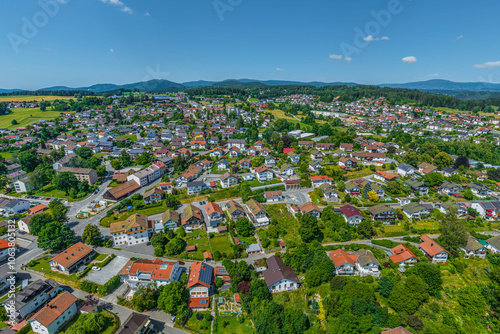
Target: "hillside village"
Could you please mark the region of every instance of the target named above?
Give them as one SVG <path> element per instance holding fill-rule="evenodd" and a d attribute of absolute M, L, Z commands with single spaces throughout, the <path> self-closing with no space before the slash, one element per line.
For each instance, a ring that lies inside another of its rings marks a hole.
<path fill-rule="evenodd" d="M 382 97 L 364 97 L 351 102 L 336 96 L 326 103 L 317 95 L 285 94 L 275 98 L 233 97 L 223 94 L 197 94 L 187 91 L 160 95 L 132 94 L 110 96 L 104 100 L 83 97 L 77 110 L 60 107 L 70 102 L 54 100 L 46 108 L 63 108 L 57 120 L 40 120 L 28 126 L 0 130 L 1 177 L 0 213 L 4 217 L 0 229 L 7 239 L 0 241 L 0 257 L 8 259 L 8 231 L 16 235 L 17 292 L 13 312 L 9 297 L 2 300 L 7 315 L 15 314 L 16 324 L 1 332 L 66 333 L 95 320 L 94 332 L 119 333 L 151 333 L 160 332 L 225 333 L 228 325 L 237 333 L 264 333 L 264 328 L 281 324 L 287 333 L 481 333 L 499 331 L 500 202 L 500 119 L 497 113 L 442 111 L 409 103 L 395 104 Z M 13 101 L 6 102 L 7 108 L 40 108 L 40 103 Z M 3 263 L 0 290 L 9 290 L 9 263 Z M 449 308 L 460 315 L 451 317 Z"/>

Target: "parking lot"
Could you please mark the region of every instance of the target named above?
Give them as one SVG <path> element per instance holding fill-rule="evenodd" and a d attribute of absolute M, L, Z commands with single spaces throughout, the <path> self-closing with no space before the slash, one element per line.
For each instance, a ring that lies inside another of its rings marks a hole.
<path fill-rule="evenodd" d="M 113 277 L 117 275 L 118 273 L 129 260 L 127 257 L 118 256 L 100 270 L 96 271 L 92 270 L 86 277 L 86 279 L 97 284 L 103 285 L 107 282 Z"/>

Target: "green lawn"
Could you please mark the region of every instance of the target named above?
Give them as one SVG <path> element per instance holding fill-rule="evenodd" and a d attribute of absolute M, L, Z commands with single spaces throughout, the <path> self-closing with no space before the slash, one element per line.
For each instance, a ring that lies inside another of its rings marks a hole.
<path fill-rule="evenodd" d="M 136 142 L 137 140 L 137 136 L 135 135 L 124 135 L 119 138 L 127 138 L 131 140 L 132 142 Z"/>
<path fill-rule="evenodd" d="M 226 254 L 232 252 L 231 243 L 229 235 L 229 233 L 227 233 L 220 235 L 216 236 L 211 239 L 210 240 L 212 247 L 213 251 L 219 251 L 221 254 L 226 253 Z"/>
<path fill-rule="evenodd" d="M 0 155 L 2 158 L 7 159 L 11 158 L 11 157 L 13 153 L 9 152 L 1 152 Z"/>
<path fill-rule="evenodd" d="M 257 180 L 256 179 L 251 181 L 247 182 L 250 187 L 258 187 L 260 186 L 274 184 L 282 182 L 276 178 L 274 178 L 268 182 L 262 183 Z"/>
<path fill-rule="evenodd" d="M 76 283 L 80 280 L 75 273 L 71 275 L 67 275 L 52 271 L 49 263 L 52 258 L 47 256 L 35 261 L 35 263 L 31 266 L 28 265 L 29 268 L 33 270 L 37 271 L 43 274 L 47 274 L 50 276 L 62 279 L 68 281 Z"/>
<path fill-rule="evenodd" d="M 32 124 L 41 120 L 45 120 L 49 121 L 54 119 L 60 116 L 60 112 L 54 111 L 47 111 L 43 112 L 38 108 L 17 108 L 13 109 L 11 114 L 5 115 L 0 116 L 0 128 L 16 129 L 16 128 L 28 126 Z M 12 123 L 13 120 L 16 120 L 18 124 L 14 125 Z"/>
<path fill-rule="evenodd" d="M 247 319 L 242 323 L 239 322 L 236 316 L 230 317 L 218 317 L 217 330 L 213 332 L 216 334 L 251 334 L 254 332 L 249 320 Z"/>
<path fill-rule="evenodd" d="M 115 319 L 112 315 L 107 312 L 103 311 L 99 312 L 106 318 L 107 326 L 105 330 L 100 333 L 103 334 L 112 334 L 116 332 L 115 325 Z M 81 312 L 74 317 L 61 329 L 60 333 L 63 334 L 67 332 L 70 328 L 70 327 L 76 323 L 82 314 Z M 117 324 L 118 328 L 120 324 Z"/>
<path fill-rule="evenodd" d="M 155 206 L 137 210 L 133 209 L 129 211 L 118 214 L 114 214 L 109 217 L 105 217 L 100 221 L 100 225 L 104 227 L 109 227 L 112 222 L 122 221 L 126 219 L 132 215 L 136 213 L 143 214 L 149 216 L 165 212 L 168 208 L 163 200 L 161 206 Z"/>
<path fill-rule="evenodd" d="M 102 261 L 109 255 L 107 254 L 98 254 L 96 258 L 93 260 L 98 261 Z"/>
<path fill-rule="evenodd" d="M 189 318 L 185 325 L 188 328 L 203 334 L 209 334 L 211 331 L 210 326 L 206 329 L 202 329 L 201 326 L 203 320 L 199 321 L 197 320 L 196 315 L 199 313 L 203 314 L 207 313 L 211 313 L 208 311 L 204 312 L 193 312 L 192 316 Z"/>

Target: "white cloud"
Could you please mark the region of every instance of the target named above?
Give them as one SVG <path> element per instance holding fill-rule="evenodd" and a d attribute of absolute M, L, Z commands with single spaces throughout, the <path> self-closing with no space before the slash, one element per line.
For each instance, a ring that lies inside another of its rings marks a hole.
<path fill-rule="evenodd" d="M 417 62 L 417 58 L 413 56 L 409 56 L 402 58 L 402 61 L 406 63 L 415 63 Z"/>
<path fill-rule="evenodd" d="M 115 50 L 112 48 L 110 50 L 111 53 L 114 53 Z"/>
<path fill-rule="evenodd" d="M 284 69 L 282 68 L 278 68 L 280 67 L 276 68 L 276 71 L 284 71 Z"/>
<path fill-rule="evenodd" d="M 476 64 L 472 66 L 475 68 L 482 69 L 486 69 L 491 68 L 500 67 L 500 61 L 496 61 L 494 62 L 487 62 L 480 64 Z"/>
<path fill-rule="evenodd" d="M 338 60 L 343 58 L 342 55 L 332 54 L 330 55 L 329 56 L 330 59 L 334 59 Z"/>
<path fill-rule="evenodd" d="M 133 14 L 133 10 L 124 4 L 122 1 L 118 0 L 100 0 L 102 3 L 107 4 L 108 4 L 120 7 L 120 10 L 129 14 Z"/>
<path fill-rule="evenodd" d="M 369 35 L 365 37 L 364 36 L 363 40 L 369 42 L 383 40 L 389 40 L 389 37 L 385 36 L 383 36 L 379 38 L 375 38 L 371 35 Z"/>
<path fill-rule="evenodd" d="M 353 58 L 351 57 L 344 57 L 344 60 L 349 62 L 353 60 Z"/>
<path fill-rule="evenodd" d="M 148 16 L 150 16 L 150 14 L 151 13 L 147 12 L 143 15 Z"/>
<path fill-rule="evenodd" d="M 456 38 L 458 40 L 463 38 L 465 36 L 461 35 Z"/>
<path fill-rule="evenodd" d="M 432 74 L 428 74 L 427 77 L 437 77 L 440 75 L 438 74 L 434 73 Z"/>

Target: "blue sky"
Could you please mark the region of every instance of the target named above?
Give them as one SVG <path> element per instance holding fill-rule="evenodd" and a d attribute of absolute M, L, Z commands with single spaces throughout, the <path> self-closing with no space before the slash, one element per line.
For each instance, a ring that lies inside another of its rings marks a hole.
<path fill-rule="evenodd" d="M 500 82 L 500 47 L 498 43 L 500 3 L 496 1 L 479 0 L 471 2 L 416 0 L 363 0 L 345 1 L 317 0 L 311 2 L 291 0 L 75 0 L 16 0 L 1 3 L 0 16 L 0 88 L 36 89 L 56 85 L 75 87 L 103 83 L 121 84 L 152 79 L 165 79 L 177 82 L 196 80 L 219 80 L 239 78 L 315 81 L 349 81 L 361 83 L 387 83 L 417 81 L 439 78 L 457 81 L 481 81 Z M 378 22 L 372 13 L 381 13 Z"/>

